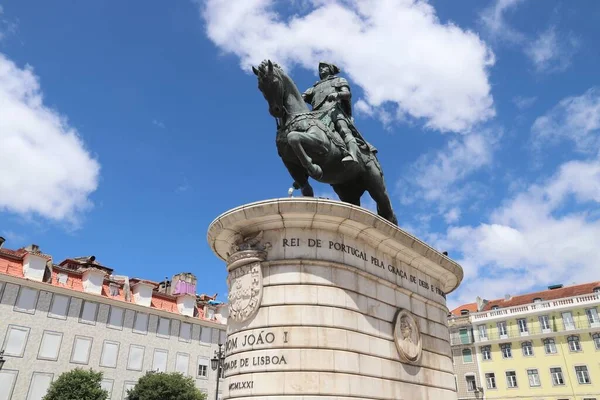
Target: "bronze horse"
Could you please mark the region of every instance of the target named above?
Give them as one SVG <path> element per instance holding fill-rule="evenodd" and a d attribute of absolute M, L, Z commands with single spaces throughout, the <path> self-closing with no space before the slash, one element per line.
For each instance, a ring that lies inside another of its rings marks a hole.
<path fill-rule="evenodd" d="M 309 176 L 320 182 L 330 184 L 341 201 L 360 206 L 360 199 L 366 190 L 376 203 L 378 214 L 393 224 L 398 225 L 386 188 L 382 169 L 375 153 L 364 140 L 359 140 L 360 160 L 353 168 L 341 163 L 344 156 L 344 142 L 336 131 L 330 127 L 331 121 L 327 119 L 328 110 L 310 111 L 295 83 L 279 66 L 268 60 L 261 63 L 257 68 L 251 67 L 258 78 L 258 87 L 269 104 L 269 113 L 277 120 L 276 146 L 280 157 L 294 181 L 293 185 L 295 189 L 300 189 L 303 195 L 311 197 L 315 195 L 308 180 Z"/>

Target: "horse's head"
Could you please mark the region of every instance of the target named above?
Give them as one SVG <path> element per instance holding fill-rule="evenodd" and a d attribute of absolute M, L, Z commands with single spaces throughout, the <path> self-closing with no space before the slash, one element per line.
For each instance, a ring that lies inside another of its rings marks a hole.
<path fill-rule="evenodd" d="M 256 69 L 253 65 L 252 69 L 254 73 L 258 78 L 258 87 L 269 104 L 269 113 L 276 118 L 283 118 L 286 111 L 284 101 L 285 94 L 283 76 L 281 69 L 277 64 L 273 64 L 270 60 L 264 60 Z"/>

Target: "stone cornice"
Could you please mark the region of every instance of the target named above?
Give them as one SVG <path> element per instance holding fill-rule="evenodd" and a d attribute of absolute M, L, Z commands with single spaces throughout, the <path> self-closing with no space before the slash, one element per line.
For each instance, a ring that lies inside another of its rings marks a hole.
<path fill-rule="evenodd" d="M 310 228 L 332 232 L 359 239 L 376 249 L 421 271 L 439 280 L 444 286 L 444 292 L 448 294 L 457 288 L 463 278 L 463 270 L 457 263 L 412 235 L 366 209 L 342 202 L 326 199 L 302 197 L 274 199 L 247 204 L 233 209 L 217 217 L 211 224 L 208 231 L 208 241 L 213 251 L 223 260 L 227 260 L 231 247 L 239 238 L 261 230 L 296 228 Z"/>

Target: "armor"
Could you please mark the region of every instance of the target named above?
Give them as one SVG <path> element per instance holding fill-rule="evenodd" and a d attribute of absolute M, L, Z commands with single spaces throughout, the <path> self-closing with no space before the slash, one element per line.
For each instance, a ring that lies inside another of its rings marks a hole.
<path fill-rule="evenodd" d="M 378 151 L 375 148 L 364 140 L 353 124 L 351 103 L 349 97 L 344 96 L 335 100 L 335 105 L 327 97 L 332 94 L 344 92 L 350 94 L 350 87 L 348 81 L 342 77 L 336 76 L 340 71 L 338 67 L 332 64 L 321 62 L 319 68 L 327 67 L 329 74 L 321 76 L 321 80 L 317 82 L 302 94 L 305 101 L 311 104 L 313 111 L 321 110 L 325 111 L 330 122 L 330 128 L 339 133 L 346 146 L 346 153 L 348 156 L 341 161 L 352 163 L 358 160 L 359 153 L 358 146 L 364 145 L 370 151 L 374 153 Z"/>

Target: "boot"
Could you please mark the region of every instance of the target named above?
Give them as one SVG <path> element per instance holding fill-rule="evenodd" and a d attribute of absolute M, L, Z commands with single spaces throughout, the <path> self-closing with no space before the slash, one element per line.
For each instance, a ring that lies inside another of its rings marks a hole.
<path fill-rule="evenodd" d="M 348 131 L 344 138 L 345 143 L 349 154 L 342 159 L 342 163 L 348 165 L 358 163 L 359 157 L 359 151 L 358 147 L 355 137 Z"/>

